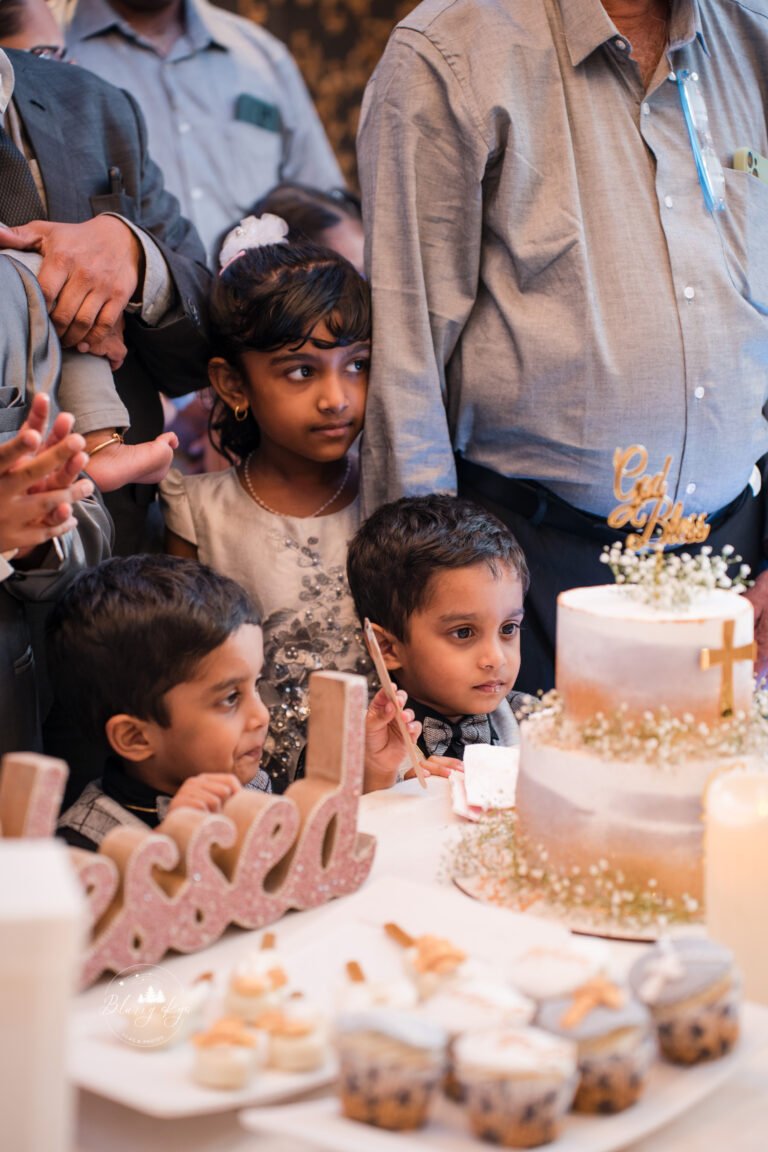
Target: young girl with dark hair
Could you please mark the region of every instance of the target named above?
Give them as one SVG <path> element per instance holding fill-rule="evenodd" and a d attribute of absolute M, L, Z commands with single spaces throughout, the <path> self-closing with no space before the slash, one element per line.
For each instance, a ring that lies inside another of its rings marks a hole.
<path fill-rule="evenodd" d="M 348 190 L 339 188 L 326 191 L 292 182 L 285 182 L 274 187 L 254 204 L 251 210 L 253 215 L 274 214 L 284 219 L 292 231 L 341 253 L 363 274 L 364 268 L 364 234 L 360 199 Z"/>
<path fill-rule="evenodd" d="M 266 767 L 278 792 L 294 778 L 306 737 L 309 674 L 322 668 L 368 673 L 370 667 L 361 639 L 345 576 L 347 544 L 359 525 L 357 456 L 350 451 L 362 428 L 368 376 L 371 318 L 368 285 L 350 263 L 334 251 L 305 241 L 293 242 L 285 221 L 270 215 L 246 220 L 230 234 L 222 250 L 222 271 L 213 288 L 211 306 L 213 356 L 208 373 L 216 395 L 210 424 L 232 465 L 226 472 L 184 476 L 173 470 L 161 486 L 169 553 L 195 557 L 244 585 L 260 608 L 265 639 L 265 699 L 272 713 Z"/>

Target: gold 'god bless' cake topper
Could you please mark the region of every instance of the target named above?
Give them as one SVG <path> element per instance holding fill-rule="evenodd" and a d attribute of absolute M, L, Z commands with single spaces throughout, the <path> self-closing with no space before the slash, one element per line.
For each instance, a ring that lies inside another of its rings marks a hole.
<path fill-rule="evenodd" d="M 648 453 L 642 445 L 633 445 L 625 449 L 616 449 L 613 456 L 614 474 L 613 492 L 619 503 L 607 517 L 608 527 L 620 529 L 631 527 L 638 529 L 639 533 L 630 533 L 626 539 L 625 548 L 635 551 L 644 548 L 703 543 L 709 537 L 710 527 L 705 521 L 708 513 L 684 515 L 682 501 L 674 502 L 667 492 L 667 480 L 672 460 L 672 456 L 667 456 L 662 471 L 654 475 L 646 472 Z"/>

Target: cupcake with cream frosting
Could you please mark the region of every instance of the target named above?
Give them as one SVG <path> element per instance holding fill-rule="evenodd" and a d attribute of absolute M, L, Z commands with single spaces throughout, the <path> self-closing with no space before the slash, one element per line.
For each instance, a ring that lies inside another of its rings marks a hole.
<path fill-rule="evenodd" d="M 466 952 L 453 941 L 430 933 L 413 936 L 409 934 L 398 925 L 390 922 L 384 925 L 386 934 L 403 949 L 403 961 L 407 975 L 413 981 L 420 999 L 426 1000 L 439 990 L 459 979 L 475 976 L 489 976 L 492 970 L 488 964 L 469 958 Z"/>
<path fill-rule="evenodd" d="M 238 1017 L 227 1017 L 219 1020 L 206 1031 L 196 1034 L 193 1038 L 195 1053 L 192 1073 L 195 1080 L 203 1086 L 223 1090 L 238 1090 L 247 1086 L 265 1061 L 267 1049 L 266 1036 L 248 1029 Z"/>
<path fill-rule="evenodd" d="M 536 1010 L 534 1002 L 499 977 L 474 972 L 470 972 L 440 986 L 437 991 L 422 1004 L 421 1011 L 429 1018 L 438 1022 L 452 1035 L 503 1025 L 515 1027 L 520 1027 L 530 1023 Z"/>
<path fill-rule="evenodd" d="M 446 1032 L 435 1023 L 410 1013 L 376 1010 L 367 1012 L 342 1014 L 336 1021 L 336 1046 L 340 1064 L 339 1089 L 343 1114 L 349 1118 L 389 1130 L 398 1131 L 417 1129 L 426 1122 L 431 1101 L 445 1069 Z"/>
<path fill-rule="evenodd" d="M 648 1010 L 623 988 L 602 977 L 597 977 L 582 985 L 567 997 L 547 999 L 540 1004 L 535 1023 L 548 1032 L 576 1043 L 580 1082 L 573 1105 L 577 1111 L 594 1113 L 613 1113 L 621 1111 L 637 1101 L 643 1090 L 648 1072 L 656 1053 L 655 1036 Z"/>
<path fill-rule="evenodd" d="M 574 1043 L 548 1034 L 536 1028 L 495 1028 L 469 1033 L 459 1038 L 454 1047 L 455 1074 L 463 1089 L 471 1128 L 476 1136 L 493 1144 L 516 1148 L 529 1148 L 548 1143 L 556 1138 L 563 1117 L 571 1104 L 578 1081 L 576 1047 Z"/>
<path fill-rule="evenodd" d="M 337 1014 L 363 1012 L 379 1009 L 410 1010 L 417 1006 L 418 995 L 413 983 L 404 976 L 398 979 L 380 980 L 369 980 L 357 961 L 349 961 L 346 966 L 346 980 L 337 990 L 335 1001 Z"/>
<path fill-rule="evenodd" d="M 535 1004 L 499 977 L 481 975 L 471 972 L 441 985 L 435 993 L 421 1004 L 421 1012 L 444 1027 L 449 1036 L 446 1074 L 443 1087 L 447 1096 L 458 1101 L 463 1100 L 463 1091 L 455 1072 L 454 1048 L 457 1040 L 461 1035 L 480 1030 L 499 1027 L 521 1027 L 530 1023 L 536 1010 Z"/>
<path fill-rule="evenodd" d="M 324 1016 L 300 997 L 287 1000 L 278 1008 L 269 1010 L 254 1021 L 254 1026 L 268 1035 L 268 1063 L 270 1067 L 287 1072 L 310 1072 L 321 1066 L 328 1057 L 330 1045 L 327 1024 Z"/>
<path fill-rule="evenodd" d="M 720 1057 L 731 1051 L 739 1037 L 739 1017 L 741 982 L 732 954 L 724 947 L 705 937 L 669 937 L 661 940 L 636 961 L 630 970 L 629 981 L 636 996 L 651 1012 L 657 1031 L 659 1045 L 664 1056 L 675 1063 L 690 1064 Z"/>
<path fill-rule="evenodd" d="M 230 975 L 226 996 L 226 1008 L 229 1013 L 236 1015 L 246 1022 L 252 1022 L 266 1011 L 280 1006 L 288 995 L 288 978 L 279 956 L 273 948 L 251 953 L 236 965 Z"/>
<path fill-rule="evenodd" d="M 606 974 L 609 960 L 608 950 L 602 941 L 594 940 L 581 940 L 574 938 L 558 945 L 535 946 L 514 959 L 505 969 L 505 974 L 512 984 L 526 996 L 536 1001 L 566 996 L 591 979 Z"/>

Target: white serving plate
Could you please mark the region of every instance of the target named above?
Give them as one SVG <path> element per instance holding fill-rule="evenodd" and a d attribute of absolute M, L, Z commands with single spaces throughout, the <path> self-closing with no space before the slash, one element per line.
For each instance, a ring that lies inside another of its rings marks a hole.
<path fill-rule="evenodd" d="M 610 1116 L 587 1116 L 572 1114 L 566 1116 L 560 1136 L 547 1147 L 554 1152 L 613 1152 L 650 1134 L 705 1099 L 768 1041 L 768 1009 L 746 1004 L 743 1019 L 743 1036 L 735 1051 L 723 1059 L 689 1068 L 658 1062 L 653 1066 L 646 1091 L 638 1103 L 621 1113 Z M 441 1097 L 437 1102 L 430 1122 L 418 1132 L 392 1133 L 343 1118 L 340 1114 L 338 1101 L 327 1098 L 280 1107 L 246 1110 L 239 1118 L 246 1129 L 255 1133 L 286 1136 L 303 1141 L 310 1147 L 327 1152 L 480 1152 L 492 1146 L 471 1136 L 462 1108 Z"/>
<path fill-rule="evenodd" d="M 411 934 L 430 932 L 446 936 L 476 957 L 502 964 L 535 946 L 554 946 L 567 940 L 568 932 L 562 926 L 469 900 L 454 888 L 423 885 L 402 879 L 384 878 L 369 883 L 354 895 L 334 902 L 307 917 L 289 916 L 270 928 L 277 935 L 280 954 L 293 988 L 303 991 L 312 1004 L 329 1009 L 337 986 L 343 983 L 345 961 L 357 960 L 371 981 L 402 975 L 402 951 L 383 931 L 384 922 L 394 921 Z M 193 1052 L 188 1042 L 168 1048 L 136 1049 L 115 1037 L 105 1007 L 110 983 L 102 982 L 78 997 L 75 1005 L 69 1065 L 70 1076 L 79 1087 L 150 1115 L 167 1118 L 199 1115 L 288 1100 L 334 1080 L 337 1066 L 332 1058 L 314 1073 L 292 1074 L 264 1070 L 248 1088 L 236 1092 L 207 1089 L 194 1083 L 190 1075 Z M 243 957 L 258 948 L 262 933 L 232 932 L 202 953 L 163 959 L 161 966 L 185 983 L 207 970 L 214 973 L 214 991 L 207 1012 L 209 1020 L 224 1014 L 222 999 L 229 971 Z"/>

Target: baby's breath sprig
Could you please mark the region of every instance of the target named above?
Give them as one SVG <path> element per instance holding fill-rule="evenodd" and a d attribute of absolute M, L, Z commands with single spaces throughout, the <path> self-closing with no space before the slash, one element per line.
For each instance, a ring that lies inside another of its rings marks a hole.
<path fill-rule="evenodd" d="M 463 829 L 460 841 L 452 846 L 446 869 L 459 884 L 470 882 L 473 892 L 492 903 L 523 910 L 538 901 L 544 901 L 548 912 L 567 919 L 587 919 L 597 928 L 620 927 L 622 931 L 657 931 L 667 925 L 699 922 L 703 910 L 695 898 L 685 893 L 677 900 L 661 891 L 656 880 L 651 876 L 642 887 L 633 886 L 619 869 L 613 869 L 606 859 L 597 859 L 587 866 L 554 867 L 544 846 L 528 843 L 522 833 L 515 813 L 506 812 L 487 816 L 480 823 Z"/>
<path fill-rule="evenodd" d="M 716 589 L 728 589 L 741 593 L 748 587 L 750 568 L 729 544 L 717 555 L 710 546 L 705 546 L 694 556 L 687 553 L 665 552 L 659 545 L 646 552 L 640 553 L 627 548 L 624 542 L 617 541 L 603 549 L 599 560 L 609 567 L 618 585 L 625 587 L 633 598 L 660 610 L 686 608 L 699 596 Z M 738 568 L 732 575 L 729 569 Z"/>
<path fill-rule="evenodd" d="M 546 726 L 541 731 L 546 740 L 565 750 L 586 749 L 602 757 L 619 761 L 640 760 L 662 771 L 689 758 L 721 758 L 751 756 L 768 759 L 768 689 L 755 691 L 749 710 L 740 710 L 713 723 L 700 722 L 688 712 L 676 717 L 664 705 L 655 711 L 647 710 L 635 718 L 629 715 L 625 705 L 610 713 L 599 712 L 578 724 L 566 717 L 561 697 L 554 691 L 528 705 L 527 716 Z"/>

